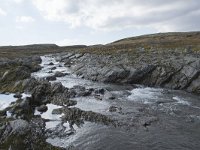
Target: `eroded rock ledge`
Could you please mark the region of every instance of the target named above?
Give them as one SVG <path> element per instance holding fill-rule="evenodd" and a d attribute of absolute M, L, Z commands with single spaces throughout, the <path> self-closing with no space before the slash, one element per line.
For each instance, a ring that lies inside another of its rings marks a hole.
<path fill-rule="evenodd" d="M 83 78 L 88 79 L 95 81 L 115 83 L 140 84 L 157 87 L 163 87 L 171 89 L 184 90 L 194 93 L 200 93 L 200 56 L 188 53 L 176 53 L 172 51 L 168 52 L 160 52 L 154 51 L 146 53 L 146 52 L 140 50 L 136 50 L 135 55 L 129 55 L 129 53 L 120 55 L 116 53 L 112 55 L 101 55 L 85 53 L 80 54 L 78 53 L 65 53 L 61 55 L 59 53 L 56 58 L 60 61 L 65 62 L 65 65 L 71 69 L 73 73 Z"/>

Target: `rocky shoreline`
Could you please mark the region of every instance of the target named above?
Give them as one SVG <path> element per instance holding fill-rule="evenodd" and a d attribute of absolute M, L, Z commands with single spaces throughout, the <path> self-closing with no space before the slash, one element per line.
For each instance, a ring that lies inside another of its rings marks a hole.
<path fill-rule="evenodd" d="M 137 57 L 133 58 L 129 57 L 128 54 L 118 55 L 101 55 L 93 54 L 85 53 L 87 54 L 66 53 L 57 58 L 60 61 L 65 63 L 65 65 L 71 69 L 73 73 L 83 78 L 95 81 L 111 83 L 130 84 L 140 84 L 153 87 L 162 87 L 170 89 L 180 90 L 184 90 L 193 93 L 200 94 L 200 59 L 199 55 L 190 54 L 172 53 L 167 54 L 161 53 L 154 53 L 152 52 L 147 55 L 142 51 L 137 51 Z"/>

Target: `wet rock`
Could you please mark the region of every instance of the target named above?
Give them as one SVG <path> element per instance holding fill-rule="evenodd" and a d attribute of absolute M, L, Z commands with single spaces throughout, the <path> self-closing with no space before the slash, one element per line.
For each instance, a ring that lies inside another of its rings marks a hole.
<path fill-rule="evenodd" d="M 110 106 L 109 109 L 110 112 L 117 112 L 118 111 L 119 112 L 123 109 L 120 107 L 114 106 Z"/>
<path fill-rule="evenodd" d="M 66 59 L 65 62 L 64 66 L 65 64 L 66 68 L 67 66 L 71 66 L 71 60 L 70 59 Z"/>
<path fill-rule="evenodd" d="M 46 77 L 46 80 L 51 81 L 55 81 L 56 79 L 56 77 L 54 76 L 50 76 Z"/>
<path fill-rule="evenodd" d="M 55 63 L 51 62 L 47 65 L 55 65 L 53 64 Z"/>
<path fill-rule="evenodd" d="M 142 117 L 141 124 L 142 126 L 147 127 L 151 125 L 153 123 L 158 121 L 158 118 L 156 117 L 144 117 L 143 119 Z"/>
<path fill-rule="evenodd" d="M 17 98 L 22 98 L 22 97 L 21 93 L 17 93 L 12 97 Z"/>
<path fill-rule="evenodd" d="M 102 94 L 102 96 L 105 92 L 105 89 L 101 88 L 102 89 L 97 89 L 93 92 L 96 94 Z"/>
<path fill-rule="evenodd" d="M 64 104 L 67 105 L 69 108 L 69 106 L 73 106 L 77 104 L 77 101 L 73 100 L 70 100 Z"/>
<path fill-rule="evenodd" d="M 159 104 L 172 103 L 176 101 L 174 100 L 159 100 L 155 102 L 157 103 L 155 104 Z"/>
<path fill-rule="evenodd" d="M 82 86 L 77 86 L 79 85 L 73 87 L 74 92 L 75 90 L 76 96 L 80 97 L 78 96 L 87 96 L 91 95 L 92 91 L 89 90 Z"/>
<path fill-rule="evenodd" d="M 65 63 L 65 67 L 70 68 L 71 66 L 72 65 L 66 64 Z"/>
<path fill-rule="evenodd" d="M 54 76 L 57 77 L 62 77 L 68 75 L 68 73 L 64 73 L 57 71 L 56 71 Z"/>
<path fill-rule="evenodd" d="M 93 96 L 96 98 L 94 99 L 98 100 L 102 100 L 103 99 L 101 95 L 97 94 Z"/>
<path fill-rule="evenodd" d="M 52 67 L 51 70 L 56 70 L 57 68 L 56 67 Z"/>
<path fill-rule="evenodd" d="M 52 114 L 54 114 L 58 115 L 62 114 L 63 110 L 63 108 L 57 108 L 59 109 L 54 109 L 52 110 Z"/>
<path fill-rule="evenodd" d="M 36 108 L 37 110 L 37 111 L 41 112 L 45 112 L 49 109 L 48 108 L 46 105 L 42 105 Z"/>

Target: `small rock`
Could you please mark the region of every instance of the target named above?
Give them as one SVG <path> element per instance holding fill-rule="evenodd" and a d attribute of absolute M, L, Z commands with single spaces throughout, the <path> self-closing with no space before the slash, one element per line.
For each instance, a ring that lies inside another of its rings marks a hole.
<path fill-rule="evenodd" d="M 55 81 L 56 79 L 56 77 L 54 76 L 50 76 L 46 77 L 46 80 L 51 81 Z"/>
<path fill-rule="evenodd" d="M 95 90 L 95 93 L 98 94 L 104 94 L 105 93 L 105 89 L 102 88 L 100 89 Z"/>
<path fill-rule="evenodd" d="M 56 108 L 58 109 L 53 109 L 52 114 L 54 114 L 58 115 L 62 114 L 63 111 L 62 108 Z"/>
<path fill-rule="evenodd" d="M 95 95 L 94 97 L 98 100 L 102 100 L 102 99 L 101 95 Z"/>
<path fill-rule="evenodd" d="M 56 67 L 52 67 L 51 70 L 56 70 Z"/>
<path fill-rule="evenodd" d="M 79 85 L 73 87 L 73 88 L 75 91 L 76 92 L 76 96 L 79 96 L 77 97 L 82 96 L 87 96 L 91 95 L 92 91 L 88 90 L 86 90 L 86 88 L 82 86 L 77 86 Z"/>
<path fill-rule="evenodd" d="M 49 108 L 45 105 L 40 105 L 42 106 L 37 107 L 37 111 L 42 112 L 46 112 L 48 109 Z"/>
<path fill-rule="evenodd" d="M 70 65 L 65 65 L 65 67 L 70 68 L 72 66 Z"/>
<path fill-rule="evenodd" d="M 109 108 L 109 112 L 114 112 L 121 111 L 122 108 L 120 106 L 119 108 L 115 106 L 110 106 Z"/>
<path fill-rule="evenodd" d="M 52 69 L 51 71 L 46 72 L 48 73 L 53 73 Z"/>
<path fill-rule="evenodd" d="M 58 77 L 62 77 L 66 75 L 68 75 L 68 73 L 63 73 L 58 71 L 54 73 L 56 74 L 53 76 Z"/>
<path fill-rule="evenodd" d="M 142 121 L 141 122 L 142 126 L 147 127 L 151 125 L 153 123 L 159 120 L 157 119 L 159 118 L 155 117 L 151 116 L 153 117 L 144 117 Z"/>
<path fill-rule="evenodd" d="M 69 107 L 69 106 L 73 106 L 77 104 L 77 101 L 73 100 L 69 100 L 69 101 L 63 103 L 66 105 Z"/>
<path fill-rule="evenodd" d="M 18 99 L 22 98 L 22 95 L 20 93 L 16 93 L 13 97 L 16 98 L 20 98 Z"/>
<path fill-rule="evenodd" d="M 51 62 L 47 65 L 55 65 L 53 64 L 55 63 Z"/>

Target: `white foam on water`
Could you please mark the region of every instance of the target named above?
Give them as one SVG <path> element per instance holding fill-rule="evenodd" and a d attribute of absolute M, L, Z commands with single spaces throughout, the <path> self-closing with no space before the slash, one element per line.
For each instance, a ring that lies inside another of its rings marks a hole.
<path fill-rule="evenodd" d="M 146 87 L 147 88 L 138 88 L 134 89 L 131 91 L 131 95 L 128 96 L 128 99 L 131 100 L 146 103 L 144 104 L 152 103 L 156 102 L 158 99 L 160 95 L 161 97 L 162 93 L 161 94 L 162 90 L 163 89 L 159 89 Z"/>
<path fill-rule="evenodd" d="M 79 97 L 74 99 L 77 101 L 77 105 L 73 106 L 79 108 L 86 111 L 91 111 L 99 113 L 101 112 L 102 113 L 107 111 L 109 107 L 109 103 L 105 101 L 97 100 L 95 98 L 91 97 Z"/>
<path fill-rule="evenodd" d="M 31 97 L 31 94 L 28 94 L 22 93 L 22 99 L 23 99 L 27 97 Z"/>
<path fill-rule="evenodd" d="M 63 86 L 68 87 L 66 88 L 71 88 L 76 85 L 81 85 L 79 84 L 80 82 L 76 79 L 78 78 L 73 78 L 71 75 L 70 77 L 64 76 L 66 77 L 61 77 L 57 78 L 57 80 L 53 82 L 61 82 Z"/>
<path fill-rule="evenodd" d="M 177 101 L 178 104 L 187 105 L 188 105 L 189 107 L 190 103 L 177 96 L 173 97 L 173 99 Z"/>
<path fill-rule="evenodd" d="M 43 78 L 49 76 L 51 76 L 55 74 L 55 72 L 60 71 L 58 72 L 68 73 L 70 72 L 69 69 L 64 66 L 64 63 L 57 62 L 54 57 L 46 56 L 41 56 L 42 62 L 40 65 L 42 67 L 44 67 L 42 69 L 37 72 L 33 73 L 32 74 L 33 77 L 39 78 Z M 56 69 L 54 70 L 50 70 L 53 68 L 51 67 L 56 67 Z M 53 65 L 49 65 L 52 61 Z"/>
<path fill-rule="evenodd" d="M 0 94 L 0 110 L 2 110 L 6 108 L 10 105 L 10 103 L 15 101 L 18 99 L 13 97 L 15 95 L 13 94 L 6 95 L 4 94 Z"/>
<path fill-rule="evenodd" d="M 49 62 L 50 64 L 52 62 L 55 66 L 55 64 L 59 64 L 60 63 L 56 61 L 54 57 L 48 56 L 41 56 L 42 61 L 41 66 L 49 66 Z"/>

